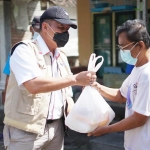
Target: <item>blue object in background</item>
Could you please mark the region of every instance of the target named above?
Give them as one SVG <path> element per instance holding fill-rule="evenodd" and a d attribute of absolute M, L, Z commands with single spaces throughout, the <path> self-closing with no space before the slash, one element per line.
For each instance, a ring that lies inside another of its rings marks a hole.
<path fill-rule="evenodd" d="M 129 74 L 130 74 L 132 70 L 134 67 L 134 65 L 131 65 L 127 64 L 126 67 L 126 73 Z"/>
<path fill-rule="evenodd" d="M 4 68 L 3 73 L 7 75 L 10 75 L 10 54 L 9 54 Z"/>

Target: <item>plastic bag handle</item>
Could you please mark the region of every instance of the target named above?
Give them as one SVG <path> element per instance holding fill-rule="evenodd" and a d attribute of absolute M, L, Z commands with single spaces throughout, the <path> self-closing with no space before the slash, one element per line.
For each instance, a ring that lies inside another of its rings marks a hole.
<path fill-rule="evenodd" d="M 92 71 L 95 66 L 94 65 L 96 64 L 93 64 L 93 59 L 95 59 L 95 55 L 96 54 L 92 53 L 89 59 L 88 70 L 88 71 Z"/>
<path fill-rule="evenodd" d="M 102 56 L 98 56 L 97 58 L 95 53 L 92 53 L 90 57 L 88 67 L 88 71 L 92 71 L 97 72 L 103 63 L 104 59 Z M 102 59 L 100 63 L 99 63 L 95 66 L 96 61 L 99 59 L 100 57 Z"/>
<path fill-rule="evenodd" d="M 96 62 L 100 57 L 102 59 L 101 62 L 98 63 L 93 70 L 95 72 L 97 72 L 102 65 L 104 60 L 105 59 L 101 56 L 100 56 L 96 57 L 96 59 L 95 64 Z"/>

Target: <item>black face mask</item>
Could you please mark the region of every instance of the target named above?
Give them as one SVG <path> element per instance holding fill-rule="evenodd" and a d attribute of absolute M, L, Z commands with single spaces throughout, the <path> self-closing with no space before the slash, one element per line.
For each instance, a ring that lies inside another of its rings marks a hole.
<path fill-rule="evenodd" d="M 67 43 L 69 39 L 69 35 L 68 31 L 66 31 L 62 33 L 54 32 L 53 30 L 50 26 L 49 23 L 48 25 L 50 28 L 54 33 L 54 35 L 53 39 L 56 43 L 58 47 L 64 47 L 66 43 Z M 48 32 L 46 33 L 52 38 L 48 33 Z"/>
<path fill-rule="evenodd" d="M 58 47 L 64 47 L 68 41 L 69 39 L 69 34 L 67 30 L 66 32 L 60 33 L 56 32 L 54 35 L 53 39 L 56 43 Z"/>

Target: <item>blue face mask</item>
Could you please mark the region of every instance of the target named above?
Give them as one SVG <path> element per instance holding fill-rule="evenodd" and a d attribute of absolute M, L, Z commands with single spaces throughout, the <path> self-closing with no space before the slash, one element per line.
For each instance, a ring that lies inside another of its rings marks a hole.
<path fill-rule="evenodd" d="M 133 65 L 135 65 L 137 61 L 137 58 L 139 55 L 141 51 L 140 51 L 136 57 L 136 58 L 133 58 L 131 55 L 131 51 L 136 45 L 138 44 L 136 43 L 131 49 L 131 50 L 125 50 L 120 49 L 120 53 L 122 60 L 128 64 Z"/>
<path fill-rule="evenodd" d="M 36 39 L 39 34 L 39 33 L 34 31 L 34 36 L 33 34 L 32 39 Z"/>
<path fill-rule="evenodd" d="M 32 29 L 34 33 L 32 37 L 32 39 L 36 39 L 39 34 L 38 32 L 34 31 L 34 30 L 33 26 Z"/>

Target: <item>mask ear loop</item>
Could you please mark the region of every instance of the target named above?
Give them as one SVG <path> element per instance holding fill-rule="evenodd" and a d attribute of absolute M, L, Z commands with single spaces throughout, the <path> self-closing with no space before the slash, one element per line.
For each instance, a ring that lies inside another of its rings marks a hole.
<path fill-rule="evenodd" d="M 136 57 L 137 59 L 140 54 L 141 52 L 141 50 Z"/>
<path fill-rule="evenodd" d="M 47 24 L 54 34 L 55 34 L 54 30 L 52 29 L 48 23 Z M 53 39 L 51 35 L 47 32 L 47 33 L 49 36 L 49 37 Z"/>
<path fill-rule="evenodd" d="M 138 58 L 139 54 L 140 56 L 141 51 L 140 51 L 135 58 Z M 130 51 L 139 43 L 137 42 L 132 48 Z"/>
<path fill-rule="evenodd" d="M 129 50 L 132 51 L 134 47 L 138 44 L 138 42 Z"/>
<path fill-rule="evenodd" d="M 53 39 L 51 35 L 47 32 L 48 36 Z"/>
<path fill-rule="evenodd" d="M 56 32 L 51 28 L 49 24 L 47 23 L 50 28 L 53 32 L 54 33 Z"/>

